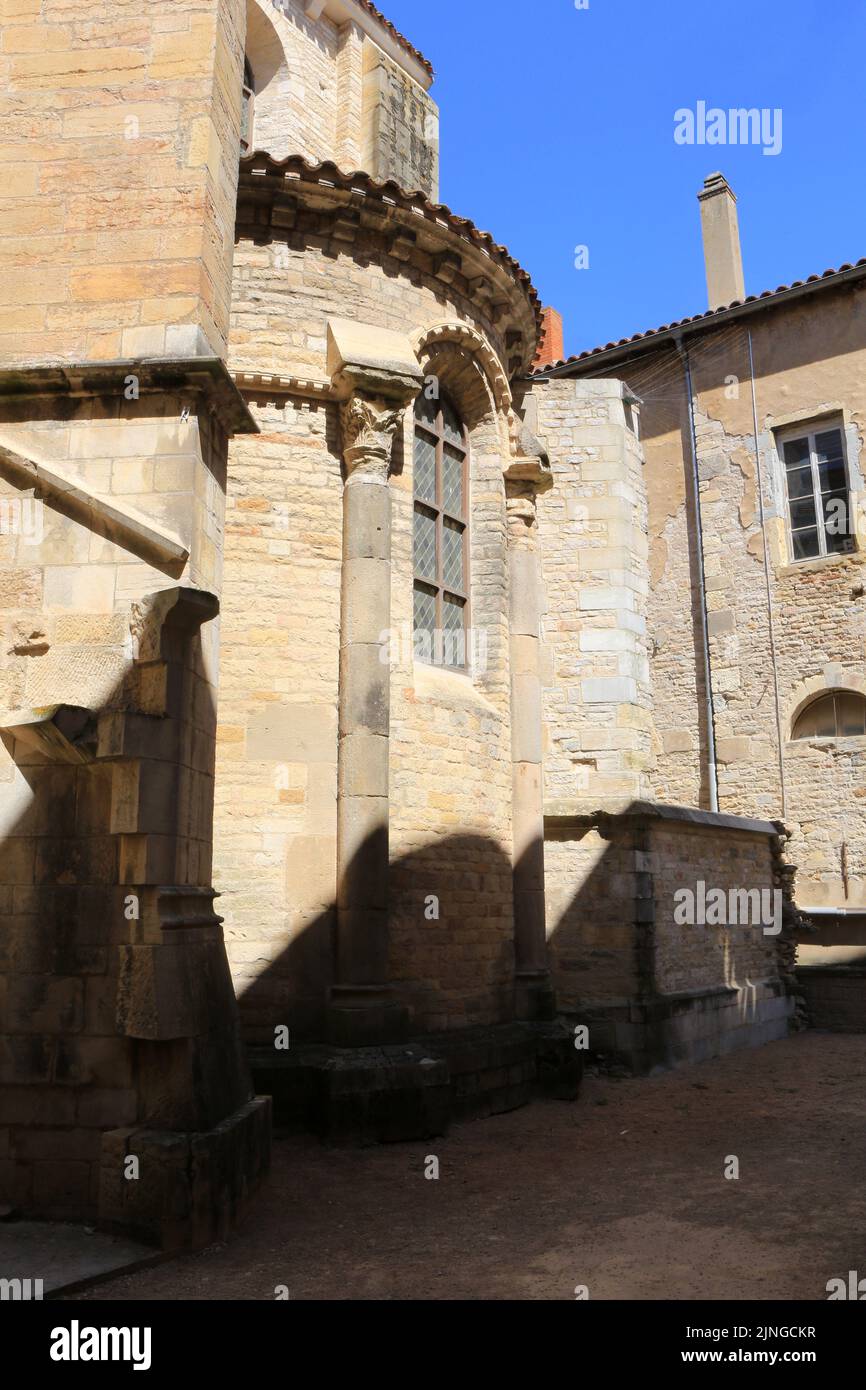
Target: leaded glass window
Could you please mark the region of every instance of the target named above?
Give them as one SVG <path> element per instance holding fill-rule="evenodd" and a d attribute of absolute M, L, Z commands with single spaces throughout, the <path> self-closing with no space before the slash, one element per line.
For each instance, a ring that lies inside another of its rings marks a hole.
<path fill-rule="evenodd" d="M 242 156 L 249 154 L 252 148 L 254 116 L 255 92 L 255 79 L 249 61 L 245 58 L 244 67 L 244 76 L 241 119 L 241 152 Z"/>
<path fill-rule="evenodd" d="M 430 663 L 464 670 L 467 665 L 467 638 L 469 618 L 468 473 L 468 445 L 465 429 L 451 402 L 444 396 L 431 400 L 424 393 L 417 401 L 415 411 L 414 462 L 414 633 L 416 658 Z"/>

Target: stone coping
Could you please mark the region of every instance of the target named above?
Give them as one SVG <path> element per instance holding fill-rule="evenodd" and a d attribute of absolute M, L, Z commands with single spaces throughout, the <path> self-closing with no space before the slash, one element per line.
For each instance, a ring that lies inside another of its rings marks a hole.
<path fill-rule="evenodd" d="M 0 400 L 33 397 L 87 397 L 124 394 L 129 375 L 137 376 L 140 395 L 193 392 L 202 396 L 228 434 L 256 434 L 261 432 L 222 357 L 196 357 L 182 358 L 131 358 L 89 363 L 35 363 L 0 369 Z"/>
<path fill-rule="evenodd" d="M 548 802 L 544 812 L 545 826 L 552 829 L 591 828 L 601 823 L 621 820 L 674 822 L 706 829 L 728 829 L 745 833 L 774 837 L 781 833 L 781 824 L 763 820 L 648 801 L 634 801 L 617 810 L 603 810 L 587 811 L 568 801 Z"/>

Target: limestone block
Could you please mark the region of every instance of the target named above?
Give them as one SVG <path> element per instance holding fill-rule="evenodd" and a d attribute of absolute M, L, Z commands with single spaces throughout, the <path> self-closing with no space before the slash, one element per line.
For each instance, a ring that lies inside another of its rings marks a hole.
<path fill-rule="evenodd" d="M 625 677 L 589 678 L 581 682 L 582 699 L 587 703 L 603 703 L 626 704 L 633 703 L 637 697 L 637 687 L 634 679 Z"/>
<path fill-rule="evenodd" d="M 252 761 L 272 761 L 288 763 L 336 763 L 337 751 L 337 712 L 334 705 L 273 704 L 251 713 L 248 725 L 247 742 L 247 756 Z"/>

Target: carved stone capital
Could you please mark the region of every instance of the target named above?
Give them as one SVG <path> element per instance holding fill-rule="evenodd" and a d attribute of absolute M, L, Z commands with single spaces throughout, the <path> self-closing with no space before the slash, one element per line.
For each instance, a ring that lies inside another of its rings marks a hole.
<path fill-rule="evenodd" d="M 391 462 L 394 438 L 403 414 L 403 408 L 395 408 L 392 403 L 355 394 L 340 407 L 344 459 L 349 478 L 358 472 L 381 477 L 381 481 L 387 481 Z"/>

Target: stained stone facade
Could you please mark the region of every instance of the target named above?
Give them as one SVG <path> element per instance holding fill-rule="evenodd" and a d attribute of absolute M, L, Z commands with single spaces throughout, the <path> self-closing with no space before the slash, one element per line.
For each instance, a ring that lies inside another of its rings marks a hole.
<path fill-rule="evenodd" d="M 684 417 L 659 412 L 629 361 L 584 381 L 580 366 L 533 371 L 539 340 L 556 341 L 529 277 L 497 240 L 438 203 L 438 119 L 429 64 L 366 0 L 195 0 L 137 8 L 102 0 L 82 19 L 66 0 L 2 0 L 3 132 L 20 147 L 20 186 L 0 207 L 6 312 L 0 338 L 0 830 L 0 1199 L 21 1211 L 131 1229 L 164 1246 L 197 1245 L 229 1228 L 267 1169 L 270 1117 L 339 1138 L 436 1135 L 455 1117 L 506 1110 L 542 1087 L 573 1098 L 584 1052 L 573 1030 L 588 1025 L 588 1047 L 646 1070 L 784 1036 L 792 1013 L 793 887 L 766 693 L 778 676 L 786 728 L 822 682 L 858 689 L 857 555 L 806 569 L 784 564 L 778 491 L 766 484 L 763 532 L 743 398 L 729 420 L 716 377 L 694 364 L 708 625 L 717 717 L 718 810 L 711 806 L 695 563 L 696 529 L 679 444 Z M 768 315 L 759 353 L 780 374 L 760 416 L 766 442 L 792 412 L 841 412 L 855 462 L 860 404 L 823 361 L 785 360 Z M 826 745 L 795 749 L 786 763 L 794 850 L 809 883 L 835 892 L 835 827 L 812 828 L 823 803 L 803 800 L 829 755 Z M 679 921 L 676 895 L 702 882 L 721 890 L 780 893 L 781 930 Z M 835 748 L 820 794 L 840 817 L 860 794 L 860 745 Z M 771 548 L 778 601 L 774 654 L 762 649 L 762 534 Z M 855 381 L 856 335 L 839 339 L 829 291 L 808 308 Z M 814 648 L 813 628 L 827 602 L 852 604 L 846 636 Z M 857 887 L 860 820 L 848 830 L 847 894 Z"/>

